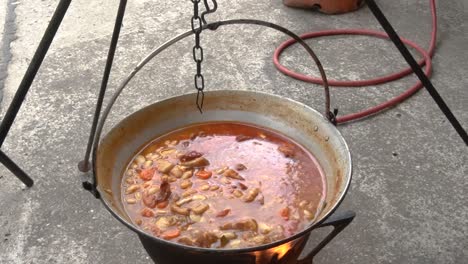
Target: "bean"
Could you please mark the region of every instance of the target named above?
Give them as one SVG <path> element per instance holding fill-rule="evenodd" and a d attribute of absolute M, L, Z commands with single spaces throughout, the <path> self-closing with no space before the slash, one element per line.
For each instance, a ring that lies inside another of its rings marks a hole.
<path fill-rule="evenodd" d="M 230 168 L 226 166 L 225 166 L 221 168 L 216 170 L 215 171 L 216 174 L 222 174 L 228 169 Z"/>
<path fill-rule="evenodd" d="M 181 177 L 183 179 L 188 179 L 192 177 L 193 176 L 193 172 L 191 171 L 186 171 L 186 173 L 185 171 Z"/>
<path fill-rule="evenodd" d="M 168 181 L 171 182 L 176 182 L 177 180 L 177 178 L 173 176 L 169 176 Z"/>
<path fill-rule="evenodd" d="M 201 215 L 196 215 L 198 214 L 191 213 L 190 215 L 190 219 L 195 222 L 200 222 L 202 218 Z"/>
<path fill-rule="evenodd" d="M 170 174 L 177 178 L 181 178 L 183 176 L 184 172 L 179 166 L 175 166 L 170 172 Z"/>
<path fill-rule="evenodd" d="M 190 214 L 190 210 L 187 208 L 182 208 L 178 206 L 174 205 L 171 206 L 171 211 L 174 213 L 187 216 Z"/>
<path fill-rule="evenodd" d="M 135 193 L 135 198 L 137 201 L 141 200 L 142 196 L 140 192 L 136 192 L 138 193 Z"/>
<path fill-rule="evenodd" d="M 225 232 L 227 233 L 223 233 L 222 236 L 223 236 L 230 240 L 237 238 L 237 235 L 235 233 L 231 232 Z"/>
<path fill-rule="evenodd" d="M 219 180 L 224 184 L 226 184 L 226 185 L 231 183 L 232 182 L 225 177 L 223 177 Z"/>
<path fill-rule="evenodd" d="M 206 191 L 206 190 L 210 189 L 210 185 L 208 184 L 204 185 L 203 184 L 200 188 L 200 190 Z"/>
<path fill-rule="evenodd" d="M 137 219 L 136 218 L 135 223 L 140 226 L 143 222 L 142 221 L 141 219 Z"/>
<path fill-rule="evenodd" d="M 135 172 L 133 169 L 129 169 L 126 171 L 126 175 L 129 176 L 133 176 Z"/>
<path fill-rule="evenodd" d="M 132 164 L 131 168 L 133 169 L 137 169 L 138 167 L 138 165 L 136 164 Z"/>
<path fill-rule="evenodd" d="M 135 161 L 137 165 L 142 165 L 146 160 L 144 156 L 140 155 L 138 155 L 137 157 L 136 155 Z"/>
<path fill-rule="evenodd" d="M 182 189 L 186 189 L 192 186 L 194 184 L 189 180 L 185 180 L 181 182 L 180 186 Z"/>
<path fill-rule="evenodd" d="M 209 209 L 209 205 L 207 204 L 201 204 L 193 208 L 192 209 L 193 212 L 200 215 L 207 211 Z"/>
<path fill-rule="evenodd" d="M 250 241 L 257 245 L 260 245 L 265 243 L 266 239 L 267 238 L 263 235 L 258 235 L 250 239 Z"/>
<path fill-rule="evenodd" d="M 153 156 L 153 153 L 149 153 L 145 155 L 145 158 L 148 160 L 152 160 Z"/>
<path fill-rule="evenodd" d="M 183 204 L 191 202 L 193 199 L 193 197 L 187 197 L 189 198 L 185 198 L 180 200 L 176 202 L 176 205 L 179 206 L 183 205 Z"/>
<path fill-rule="evenodd" d="M 209 188 L 211 191 L 215 191 L 219 189 L 220 187 L 218 185 L 214 185 Z"/>
<path fill-rule="evenodd" d="M 150 168 L 152 166 L 153 162 L 152 160 L 147 160 L 144 162 L 142 167 L 145 169 Z"/>
<path fill-rule="evenodd" d="M 137 202 L 136 199 L 131 198 L 127 198 L 126 200 L 127 204 L 135 204 Z"/>
<path fill-rule="evenodd" d="M 305 208 L 308 204 L 308 201 L 304 200 L 303 200 L 299 203 L 299 207 L 301 208 Z"/>
<path fill-rule="evenodd" d="M 273 228 L 268 225 L 264 223 L 258 223 L 259 231 L 262 234 L 267 234 L 271 232 Z"/>
<path fill-rule="evenodd" d="M 160 189 L 159 186 L 154 186 L 147 190 L 148 195 L 152 195 L 157 193 L 159 190 Z"/>
<path fill-rule="evenodd" d="M 168 161 L 163 159 L 160 159 L 156 161 L 157 167 L 159 171 L 166 174 L 170 172 L 175 165 Z"/>
<path fill-rule="evenodd" d="M 134 179 L 132 178 L 128 178 L 124 181 L 128 184 L 133 184 L 134 183 Z"/>
<path fill-rule="evenodd" d="M 303 212 L 305 216 L 308 220 L 313 220 L 314 216 L 309 210 L 303 210 Z"/>
<path fill-rule="evenodd" d="M 131 194 L 135 192 L 139 189 L 140 189 L 140 186 L 135 184 L 130 186 L 126 189 L 126 194 Z"/>
<path fill-rule="evenodd" d="M 243 195 L 243 193 L 239 190 L 234 190 L 233 195 L 238 198 L 242 197 Z"/>
<path fill-rule="evenodd" d="M 160 152 L 161 155 L 164 156 L 168 156 L 176 152 L 176 149 L 170 148 L 169 149 L 165 149 Z"/>
<path fill-rule="evenodd" d="M 197 194 L 193 196 L 193 200 L 205 200 L 208 198 L 204 195 Z"/>
<path fill-rule="evenodd" d="M 184 198 L 196 193 L 198 192 L 194 189 L 190 189 L 182 193 L 182 197 L 184 197 Z"/>
<path fill-rule="evenodd" d="M 152 186 L 153 182 L 151 181 L 147 181 L 143 183 L 142 186 L 143 188 L 147 188 L 151 186 Z"/>
<path fill-rule="evenodd" d="M 260 189 L 259 188 L 255 188 L 250 190 L 249 190 L 244 199 L 245 202 L 252 202 L 257 196 L 260 192 Z"/>

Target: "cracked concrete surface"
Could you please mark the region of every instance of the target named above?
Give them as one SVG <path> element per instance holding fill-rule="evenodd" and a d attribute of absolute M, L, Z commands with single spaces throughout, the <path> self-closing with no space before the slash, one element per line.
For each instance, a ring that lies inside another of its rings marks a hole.
<path fill-rule="evenodd" d="M 151 263 L 135 235 L 116 221 L 98 201 L 80 187 L 80 175 L 75 167 L 83 155 L 118 4 L 116 0 L 76 1 L 72 4 L 2 149 L 36 180 L 34 188 L 26 189 L 4 167 L 0 165 L 0 263 Z M 340 209 L 356 210 L 356 220 L 317 256 L 315 263 L 466 263 L 468 256 L 468 151 L 425 90 L 421 91 L 409 100 L 390 110 L 373 117 L 339 127 L 349 144 L 354 159 L 354 175 L 351 189 Z M 319 86 L 297 82 L 277 72 L 271 61 L 272 52 L 286 37 L 270 30 L 253 26 L 232 26 L 204 34 L 205 62 L 204 67 L 207 89 L 251 89 L 283 95 L 321 109 L 323 104 L 322 93 Z M 126 74 L 151 50 L 171 37 L 188 29 L 191 9 L 191 1 L 168 2 L 145 0 L 136 0 L 129 3 L 109 85 L 109 92 L 113 91 Z M 468 82 L 465 77 L 468 66 L 468 54 L 464 50 L 468 42 L 468 2 L 464 0 L 438 2 L 439 22 L 438 46 L 434 60 L 433 83 L 464 126 L 468 128 Z M 173 46 L 152 62 L 132 81 L 115 106 L 107 129 L 125 116 L 152 102 L 193 90 L 192 78 L 195 67 L 190 55 L 192 40 L 187 39 Z M 390 43 L 383 40 L 361 37 L 333 37 L 309 41 L 321 59 L 331 78 L 352 80 L 380 76 L 406 66 L 403 60 Z M 327 29 L 356 27 L 378 29 L 377 23 L 367 8 L 346 15 L 328 16 L 313 12 L 286 8 L 278 1 L 239 1 L 219 1 L 219 12 L 208 19 L 231 18 L 255 18 L 276 22 L 298 33 Z M 11 44 L 12 59 L 8 64 L 2 107 L 2 117 L 9 104 L 58 1 L 46 0 L 17 0 L 16 5 L 16 37 Z M 428 1 L 416 0 L 378 1 L 387 16 L 401 35 L 427 47 L 431 28 Z M 398 94 L 415 82 L 415 77 L 409 77 L 390 84 L 358 89 L 338 88 L 332 90 L 332 105 L 340 107 L 340 113 L 350 113 L 378 103 Z M 298 47 L 287 51 L 282 60 L 287 66 L 312 74 L 317 73 L 309 60 Z M 0 31 L 3 35 L 7 0 L 0 0 Z M 318 231 L 311 240 L 311 244 L 317 241 L 323 231 Z"/>

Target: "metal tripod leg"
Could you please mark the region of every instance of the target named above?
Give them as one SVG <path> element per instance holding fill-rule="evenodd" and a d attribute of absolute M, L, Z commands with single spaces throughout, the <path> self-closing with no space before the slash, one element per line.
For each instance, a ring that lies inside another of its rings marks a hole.
<path fill-rule="evenodd" d="M 19 111 L 35 77 L 45 57 L 66 12 L 72 0 L 61 0 L 58 5 L 50 22 L 33 57 L 13 99 L 0 125 L 0 149 L 3 144 L 14 121 Z M 6 166 L 14 175 L 29 187 L 33 185 L 33 180 L 10 159 L 5 153 L 0 150 L 0 162 Z"/>

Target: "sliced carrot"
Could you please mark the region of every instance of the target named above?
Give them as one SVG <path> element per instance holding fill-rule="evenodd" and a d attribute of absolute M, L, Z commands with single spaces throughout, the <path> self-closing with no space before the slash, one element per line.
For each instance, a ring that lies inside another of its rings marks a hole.
<path fill-rule="evenodd" d="M 286 208 L 281 209 L 280 213 L 281 217 L 282 217 L 286 220 L 288 220 L 290 215 L 290 211 L 288 207 L 284 207 Z"/>
<path fill-rule="evenodd" d="M 142 212 L 140 212 L 143 217 L 154 217 L 155 215 L 155 214 L 152 210 L 148 208 L 145 208 L 140 211 Z"/>
<path fill-rule="evenodd" d="M 161 237 L 164 239 L 172 239 L 177 237 L 180 236 L 180 230 L 178 229 L 172 229 L 174 230 L 169 230 L 162 233 Z"/>
<path fill-rule="evenodd" d="M 156 208 L 163 209 L 167 207 L 169 202 L 167 201 L 161 201 L 163 202 L 159 202 L 156 206 L 158 207 Z"/>
<path fill-rule="evenodd" d="M 143 180 L 146 181 L 148 181 L 152 179 L 154 174 L 156 170 L 156 168 L 146 168 L 148 169 L 144 169 L 139 173 L 139 177 Z"/>
<path fill-rule="evenodd" d="M 210 171 L 201 170 L 199 171 L 195 174 L 198 178 L 203 179 L 205 180 L 210 178 L 212 176 L 212 172 Z"/>

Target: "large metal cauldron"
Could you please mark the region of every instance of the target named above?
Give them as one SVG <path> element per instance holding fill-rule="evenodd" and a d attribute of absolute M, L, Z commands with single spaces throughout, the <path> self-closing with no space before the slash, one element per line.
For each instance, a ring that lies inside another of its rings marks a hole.
<path fill-rule="evenodd" d="M 351 179 L 351 163 L 350 154 L 345 141 L 335 126 L 320 114 L 308 106 L 283 97 L 249 91 L 215 91 L 207 93 L 203 115 L 193 105 L 194 94 L 179 96 L 156 103 L 140 110 L 124 119 L 105 136 L 99 145 L 94 169 L 102 201 L 115 217 L 138 234 L 145 247 L 154 260 L 161 264 L 172 263 L 201 263 L 210 264 L 243 263 L 247 264 L 262 263 L 296 263 L 309 234 L 316 224 L 328 217 L 344 197 Z M 316 157 L 325 172 L 327 184 L 326 206 L 315 223 L 305 230 L 287 239 L 259 247 L 233 250 L 207 249 L 194 248 L 162 240 L 145 233 L 132 224 L 124 209 L 121 198 L 120 186 L 125 166 L 139 148 L 158 136 L 190 124 L 210 121 L 238 121 L 251 123 L 275 130 L 291 138 L 302 145 Z"/>
<path fill-rule="evenodd" d="M 165 43 L 140 62 L 134 70 L 123 82 L 104 111 L 94 138 L 93 157 L 93 182 L 84 182 L 84 186 L 101 199 L 108 210 L 121 222 L 137 234 L 153 260 L 160 264 L 188 263 L 201 264 L 268 264 L 273 263 L 296 264 L 309 235 L 314 228 L 325 225 L 333 225 L 336 229 L 319 245 L 318 250 L 322 247 L 346 226 L 354 216 L 347 215 L 340 219 L 334 215 L 329 218 L 343 199 L 349 187 L 352 169 L 350 154 L 346 142 L 330 120 L 332 116 L 330 112 L 330 98 L 325 73 L 320 63 L 311 49 L 301 38 L 284 28 L 264 21 L 240 19 L 225 21 L 204 25 L 204 27 L 214 30 L 223 25 L 242 24 L 252 24 L 266 26 L 280 31 L 292 37 L 302 45 L 315 61 L 322 75 L 324 82 L 327 118 L 308 106 L 286 98 L 268 94 L 250 91 L 236 91 L 232 90 L 212 91 L 206 93 L 202 115 L 194 106 L 195 93 L 171 98 L 155 103 L 140 110 L 127 117 L 117 125 L 101 140 L 100 136 L 106 119 L 113 105 L 124 88 L 136 74 L 143 67 L 158 54 L 176 42 L 192 34 L 190 30 Z M 132 223 L 125 211 L 122 202 L 120 188 L 123 173 L 126 165 L 141 147 L 158 136 L 191 124 L 212 121 L 237 121 L 250 123 L 275 130 L 289 137 L 303 146 L 315 156 L 323 169 L 326 177 L 327 185 L 326 204 L 317 219 L 306 229 L 286 239 L 258 247 L 238 249 L 209 249 L 190 247 L 163 240 L 145 233 Z"/>

